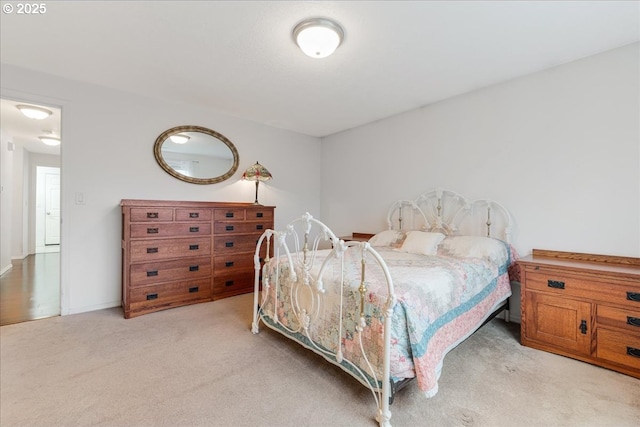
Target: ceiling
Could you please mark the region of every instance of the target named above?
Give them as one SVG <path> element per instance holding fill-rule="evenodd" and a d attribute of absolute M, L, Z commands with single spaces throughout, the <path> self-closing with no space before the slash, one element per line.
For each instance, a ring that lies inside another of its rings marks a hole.
<path fill-rule="evenodd" d="M 0 55 L 3 63 L 157 98 L 189 103 L 229 115 L 312 136 L 322 137 L 414 109 L 451 97 L 638 41 L 640 37 L 640 2 L 633 1 L 253 1 L 71 1 L 46 3 L 46 14 L 19 17 L 17 12 L 0 14 Z M 306 57 L 294 44 L 290 32 L 299 21 L 316 16 L 332 18 L 344 28 L 345 40 L 333 55 L 323 60 Z M 2 126 L 7 128 L 3 109 Z"/>

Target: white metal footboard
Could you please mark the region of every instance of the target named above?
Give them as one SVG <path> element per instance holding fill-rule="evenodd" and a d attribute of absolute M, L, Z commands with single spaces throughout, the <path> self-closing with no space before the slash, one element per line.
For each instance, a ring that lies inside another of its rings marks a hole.
<path fill-rule="evenodd" d="M 376 419 L 380 426 L 390 426 L 390 357 L 391 321 L 395 298 L 392 280 L 388 268 L 379 254 L 366 242 L 346 242 L 337 238 L 327 226 L 307 213 L 291 223 L 281 232 L 266 230 L 258 241 L 254 258 L 255 274 L 255 284 L 252 332 L 258 334 L 260 321 L 271 328 L 297 341 L 349 373 L 370 389 L 377 406 Z M 386 294 L 375 298 L 383 303 L 374 311 L 382 316 L 379 320 L 382 325 L 382 358 L 366 354 L 364 342 L 369 339 L 380 339 L 380 333 L 371 328 L 372 299 L 370 293 L 371 269 L 380 269 L 376 277 L 384 277 L 386 283 L 377 285 Z M 345 351 L 345 333 L 353 333 L 350 341 L 359 344 L 358 364 L 348 357 L 354 350 Z M 338 324 L 326 325 L 326 318 L 320 315 L 326 310 L 335 311 L 333 303 L 339 299 L 339 315 L 335 316 Z M 325 334 L 319 341 L 317 331 L 323 328 L 337 330 L 334 342 L 327 344 Z M 347 332 L 347 322 L 356 322 L 353 332 Z M 353 274 L 355 261 L 359 262 L 357 275 Z M 264 261 L 260 259 L 261 249 L 266 254 Z M 290 310 L 283 314 L 279 309 Z"/>

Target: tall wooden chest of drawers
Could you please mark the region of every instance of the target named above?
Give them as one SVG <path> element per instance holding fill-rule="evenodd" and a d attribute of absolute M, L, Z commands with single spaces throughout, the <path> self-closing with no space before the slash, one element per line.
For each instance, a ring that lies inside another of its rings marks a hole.
<path fill-rule="evenodd" d="M 138 200 L 125 199 L 121 201 L 122 215 L 122 303 L 125 319 L 168 308 L 218 299 L 254 291 L 254 272 L 253 257 L 257 241 L 265 229 L 273 229 L 274 217 L 274 207 L 241 203 L 167 201 Z"/>
<path fill-rule="evenodd" d="M 634 258 L 540 250 L 534 249 L 533 254 L 518 261 L 521 266 L 521 344 L 577 359 L 640 378 L 640 258 Z"/>

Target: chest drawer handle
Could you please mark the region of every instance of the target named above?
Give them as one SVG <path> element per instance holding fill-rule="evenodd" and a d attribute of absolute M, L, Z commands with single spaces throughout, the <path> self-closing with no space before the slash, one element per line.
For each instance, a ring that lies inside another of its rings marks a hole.
<path fill-rule="evenodd" d="M 263 218 L 263 213 L 261 212 L 257 212 L 256 215 L 257 218 Z"/>
<path fill-rule="evenodd" d="M 197 271 L 199 270 L 199 266 L 197 265 L 193 266 L 191 266 L 189 267 L 189 271 Z"/>
<path fill-rule="evenodd" d="M 640 358 L 640 349 L 627 346 L 627 355 L 629 355 L 635 357 Z"/>
<path fill-rule="evenodd" d="M 154 300 L 158 298 L 158 294 L 156 293 L 152 293 L 154 294 L 147 294 L 146 296 L 146 300 Z"/>
<path fill-rule="evenodd" d="M 259 230 L 263 230 L 263 228 L 264 228 L 262 224 L 258 224 L 260 225 L 256 225 L 256 229 Z"/>
<path fill-rule="evenodd" d="M 158 249 L 157 247 L 153 247 L 151 248 L 147 248 L 146 252 L 149 254 L 156 253 L 158 253 Z"/>
<path fill-rule="evenodd" d="M 159 229 L 157 228 L 147 228 L 147 234 L 158 234 Z"/>
<path fill-rule="evenodd" d="M 234 243 L 232 242 L 226 242 L 225 245 L 225 247 L 233 247 L 234 245 Z"/>
<path fill-rule="evenodd" d="M 228 287 L 233 286 L 234 282 L 233 280 L 229 280 L 225 282 L 225 286 Z"/>
<path fill-rule="evenodd" d="M 146 272 L 146 276 L 149 277 L 158 276 L 158 270 L 154 270 L 152 271 L 148 271 Z"/>
<path fill-rule="evenodd" d="M 587 325 L 586 320 L 582 320 L 580 325 L 579 328 L 581 332 L 581 334 L 587 334 Z"/>
<path fill-rule="evenodd" d="M 197 250 L 199 249 L 199 245 L 195 244 L 196 245 L 189 245 L 189 250 Z"/>
<path fill-rule="evenodd" d="M 225 215 L 226 218 L 232 218 L 234 217 L 234 213 L 232 212 L 226 212 Z"/>
<path fill-rule="evenodd" d="M 227 225 L 225 228 L 226 231 L 232 231 L 234 230 L 234 226 L 232 225 Z"/>
<path fill-rule="evenodd" d="M 155 219 L 159 218 L 159 214 L 156 212 L 147 212 L 147 218 L 150 219 Z"/>
<path fill-rule="evenodd" d="M 199 213 L 197 212 L 190 212 L 189 214 L 189 218 L 199 218 Z"/>
<path fill-rule="evenodd" d="M 561 281 L 552 280 L 548 280 L 548 287 L 554 288 L 557 289 L 565 289 L 565 283 Z"/>
<path fill-rule="evenodd" d="M 627 300 L 633 301 L 640 302 L 640 293 L 636 292 L 627 292 Z"/>
<path fill-rule="evenodd" d="M 635 317 L 627 316 L 627 324 L 638 327 L 640 327 L 640 318 Z"/>
<path fill-rule="evenodd" d="M 225 262 L 225 267 L 233 267 L 234 263 L 233 261 L 229 261 Z"/>
<path fill-rule="evenodd" d="M 189 230 L 191 232 L 199 232 L 199 227 L 190 227 Z"/>
<path fill-rule="evenodd" d="M 197 293 L 199 291 L 199 287 L 197 286 L 193 286 L 195 287 L 190 287 L 189 289 L 189 293 Z"/>

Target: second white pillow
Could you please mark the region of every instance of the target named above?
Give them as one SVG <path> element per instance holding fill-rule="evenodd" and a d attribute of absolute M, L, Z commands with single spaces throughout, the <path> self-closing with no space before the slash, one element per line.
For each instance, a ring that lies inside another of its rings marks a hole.
<path fill-rule="evenodd" d="M 428 255 L 435 255 L 437 252 L 437 248 L 440 243 L 446 237 L 443 233 L 427 232 L 414 230 L 408 232 L 406 237 L 400 249 L 403 252 Z"/>

